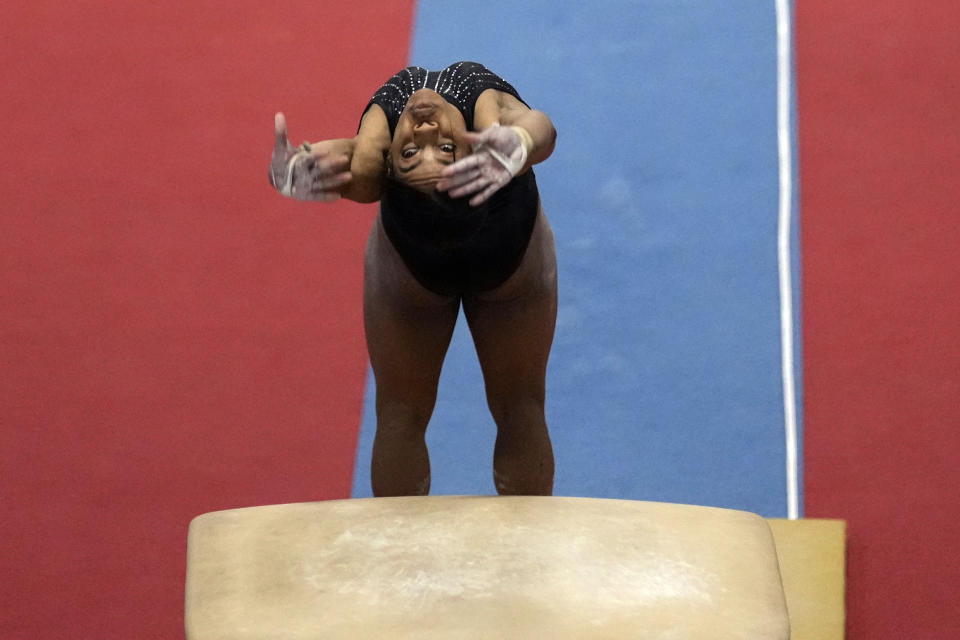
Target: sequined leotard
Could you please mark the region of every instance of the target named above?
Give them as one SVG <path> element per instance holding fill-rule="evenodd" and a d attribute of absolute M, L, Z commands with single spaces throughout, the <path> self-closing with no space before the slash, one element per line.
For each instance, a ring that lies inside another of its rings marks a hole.
<path fill-rule="evenodd" d="M 392 135 L 401 114 L 408 100 L 415 91 L 425 88 L 432 89 L 461 111 L 468 129 L 473 131 L 474 107 L 477 99 L 482 92 L 488 89 L 493 89 L 507 93 L 523 101 L 514 87 L 479 63 L 463 61 L 451 65 L 440 71 L 429 71 L 424 68 L 415 66 L 407 67 L 393 76 L 380 87 L 367 105 L 378 104 L 386 113 Z"/>
<path fill-rule="evenodd" d="M 401 206 L 391 197 L 381 198 L 381 219 L 387 235 L 414 276 L 427 288 L 444 295 L 461 295 L 492 289 L 505 281 L 516 269 L 524 255 L 538 214 L 539 198 L 534 172 L 530 170 L 515 178 L 480 207 L 468 209 L 465 214 L 453 214 Z M 379 88 L 367 106 L 378 104 L 386 114 L 392 136 L 403 109 L 412 94 L 422 88 L 433 89 L 462 113 L 468 130 L 474 130 L 474 109 L 477 98 L 487 89 L 503 91 L 523 101 L 511 85 L 479 63 L 465 61 L 453 64 L 440 71 L 429 71 L 421 67 L 408 67 L 393 76 Z"/>

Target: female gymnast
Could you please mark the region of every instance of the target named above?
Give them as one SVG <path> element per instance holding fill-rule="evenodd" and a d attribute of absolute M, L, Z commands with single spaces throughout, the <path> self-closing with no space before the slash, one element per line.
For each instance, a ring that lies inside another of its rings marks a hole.
<path fill-rule="evenodd" d="M 276 140 L 270 170 L 271 183 L 284 195 L 297 199 L 329 202 L 342 197 L 361 202 L 381 202 L 366 247 L 364 279 L 364 318 L 367 344 L 376 384 L 377 425 L 371 469 L 374 496 L 427 495 L 430 487 L 430 468 L 425 433 L 435 405 L 439 377 L 461 304 L 475 345 L 484 378 L 487 402 L 497 428 L 493 467 L 495 487 L 499 494 L 551 495 L 555 462 L 544 414 L 546 365 L 553 338 L 557 308 L 557 273 L 553 235 L 540 203 L 532 165 L 547 159 L 554 149 L 556 132 L 547 114 L 529 107 L 509 83 L 476 62 L 459 62 L 437 72 L 411 66 L 396 74 L 377 90 L 363 113 L 357 136 L 294 147 L 288 142 L 285 118 L 278 112 L 275 123 Z"/>

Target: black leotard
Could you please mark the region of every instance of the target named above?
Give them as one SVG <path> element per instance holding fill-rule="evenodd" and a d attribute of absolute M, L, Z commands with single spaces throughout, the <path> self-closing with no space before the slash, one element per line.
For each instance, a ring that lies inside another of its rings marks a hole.
<path fill-rule="evenodd" d="M 462 199 L 453 202 L 439 194 L 426 195 L 394 182 L 388 184 L 381 199 L 381 219 L 387 235 L 414 276 L 428 289 L 446 295 L 462 295 L 491 289 L 501 284 L 516 270 L 527 248 L 539 210 L 539 196 L 533 170 L 515 178 L 480 207 L 471 207 Z M 375 94 L 368 105 L 378 104 L 386 114 L 392 135 L 406 102 L 415 91 L 422 88 L 433 89 L 461 111 L 468 129 L 473 131 L 475 102 L 483 91 L 490 88 L 508 93 L 522 101 L 515 88 L 477 62 L 458 62 L 441 71 L 429 71 L 420 67 L 408 67 L 390 78 Z"/>
<path fill-rule="evenodd" d="M 425 88 L 434 90 L 448 102 L 458 108 L 462 114 L 468 130 L 474 130 L 474 107 L 477 99 L 484 90 L 493 89 L 507 93 L 524 102 L 514 87 L 479 63 L 466 61 L 462 61 L 453 64 L 440 71 L 432 71 L 416 66 L 407 67 L 388 79 L 377 91 L 367 105 L 378 104 L 386 114 L 392 136 L 400 116 L 408 100 L 415 91 Z"/>

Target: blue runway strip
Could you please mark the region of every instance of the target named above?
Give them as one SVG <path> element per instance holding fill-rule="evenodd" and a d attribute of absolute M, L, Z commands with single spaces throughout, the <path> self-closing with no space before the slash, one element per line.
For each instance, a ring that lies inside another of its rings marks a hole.
<path fill-rule="evenodd" d="M 547 414 L 557 459 L 555 494 L 680 502 L 745 509 L 773 517 L 786 515 L 784 422 L 777 257 L 778 171 L 777 126 L 777 37 L 774 2 L 714 3 L 597 2 L 490 2 L 479 12 L 475 3 L 420 0 L 410 63 L 438 69 L 460 58 L 479 60 L 514 84 L 528 103 L 550 114 L 559 132 L 557 152 L 536 170 L 544 207 L 555 231 L 560 273 L 560 311 L 548 376 Z M 491 465 L 495 430 L 484 401 L 482 380 L 466 325 L 461 319 L 448 355 L 429 436 L 434 494 L 493 494 Z M 370 377 L 352 495 L 369 496 L 369 456 L 375 424 Z M 800 294 L 795 277 L 793 304 L 799 309 Z M 800 352 L 795 363 L 799 388 Z"/>

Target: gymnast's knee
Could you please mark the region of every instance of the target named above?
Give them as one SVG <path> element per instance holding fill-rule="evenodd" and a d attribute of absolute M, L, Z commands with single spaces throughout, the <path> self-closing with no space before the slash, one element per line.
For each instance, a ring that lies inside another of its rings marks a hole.
<path fill-rule="evenodd" d="M 531 428 L 538 428 L 545 424 L 544 401 L 542 397 L 532 396 L 513 396 L 508 398 L 488 397 L 488 407 L 500 434 L 507 434 L 524 431 Z"/>
<path fill-rule="evenodd" d="M 377 425 L 377 435 L 387 435 L 395 437 L 422 438 L 431 418 L 436 398 L 428 398 L 418 401 L 400 398 L 390 399 L 384 399 L 378 398 L 376 403 Z"/>

